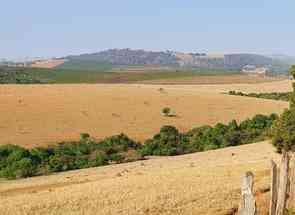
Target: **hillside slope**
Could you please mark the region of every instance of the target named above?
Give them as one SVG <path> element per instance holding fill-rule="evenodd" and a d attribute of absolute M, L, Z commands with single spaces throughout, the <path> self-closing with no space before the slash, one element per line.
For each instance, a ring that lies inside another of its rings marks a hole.
<path fill-rule="evenodd" d="M 66 215 L 81 214 L 94 215 L 98 214 L 103 215 L 125 214 L 136 215 L 140 214 L 159 215 L 178 214 L 189 215 L 193 214 L 224 215 L 232 208 L 236 207 L 239 201 L 240 185 L 241 176 L 250 169 L 255 175 L 255 191 L 267 188 L 269 181 L 269 159 L 278 160 L 278 156 L 270 144 L 266 142 L 253 144 L 219 150 L 174 157 L 165 157 L 132 163 L 75 171 L 54 175 L 14 181 L 0 181 L 0 215 L 21 215 L 25 214 L 36 215 L 43 214 Z"/>

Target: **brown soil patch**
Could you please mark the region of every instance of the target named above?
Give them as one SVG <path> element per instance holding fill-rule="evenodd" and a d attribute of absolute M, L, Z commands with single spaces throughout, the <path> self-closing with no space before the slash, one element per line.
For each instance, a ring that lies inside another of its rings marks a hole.
<path fill-rule="evenodd" d="M 32 64 L 31 63 L 31 67 L 36 68 L 45 68 L 49 69 L 54 68 L 60 65 L 64 64 L 65 60 L 63 59 L 50 59 L 52 60 L 47 60 L 37 61 Z"/>

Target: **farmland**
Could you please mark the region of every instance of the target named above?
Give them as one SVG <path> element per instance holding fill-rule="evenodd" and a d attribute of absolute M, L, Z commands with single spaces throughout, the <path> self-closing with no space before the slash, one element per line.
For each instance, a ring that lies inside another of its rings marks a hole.
<path fill-rule="evenodd" d="M 217 76 L 217 80 L 221 76 L 230 77 L 234 74 L 240 74 L 236 71 L 200 69 L 191 69 L 167 67 L 151 66 L 114 66 L 107 64 L 95 64 L 94 66 L 83 69 L 83 65 L 69 65 L 65 64 L 58 68 L 41 68 L 19 67 L 0 67 L 0 84 L 32 84 L 37 83 L 60 84 L 70 84 L 87 83 L 91 84 L 98 83 L 135 83 L 144 81 L 161 80 L 176 80 L 184 78 L 196 78 L 201 77 L 204 81 L 207 76 Z M 246 76 L 242 76 L 242 77 L 246 79 Z"/>
<path fill-rule="evenodd" d="M 80 133 L 89 133 L 98 140 L 123 132 L 132 138 L 142 142 L 156 134 L 163 125 L 174 125 L 181 131 L 187 131 L 194 127 L 206 125 L 214 125 L 219 122 L 227 123 L 234 119 L 239 122 L 258 114 L 280 113 L 288 106 L 288 102 L 238 96 L 232 96 L 225 94 L 232 90 L 244 92 L 290 92 L 292 82 L 288 80 L 260 79 L 243 79 L 244 76 L 232 75 L 213 76 L 204 78 L 213 77 L 209 82 L 202 82 L 198 85 L 183 82 L 171 84 L 162 83 L 163 79 L 158 83 L 148 84 L 140 81 L 132 84 L 68 84 L 0 85 L 0 129 L 1 137 L 0 144 L 14 144 L 29 148 L 54 144 L 61 141 L 78 140 Z M 269 182 L 269 162 L 271 158 L 278 160 L 279 155 L 275 153 L 275 149 L 267 142 L 260 143 L 173 157 L 156 157 L 146 160 L 129 163 L 99 167 L 12 181 L 0 180 L 0 214 L 6 215 L 13 214 L 97 214 L 97 210 L 102 214 L 193 214 L 224 215 L 236 208 L 240 198 L 240 178 L 245 171 L 252 170 L 255 175 L 256 194 L 267 189 Z M 175 117 L 164 117 L 161 112 L 164 107 L 170 107 Z M 268 192 L 259 198 L 268 198 Z M 261 201 L 258 201 L 259 210 L 261 210 Z M 173 77 L 173 81 L 182 79 Z"/>
<path fill-rule="evenodd" d="M 0 85 L 0 110 L 2 114 L 0 121 L 0 133 L 6 134 L 0 139 L 0 144 L 17 144 L 28 147 L 51 144 L 60 141 L 78 139 L 80 133 L 87 132 L 99 139 L 123 132 L 132 138 L 142 141 L 153 136 L 164 125 L 174 125 L 181 131 L 186 131 L 194 127 L 208 124 L 213 125 L 219 122 L 228 122 L 234 119 L 239 121 L 258 114 L 282 113 L 283 109 L 288 107 L 288 102 L 265 100 L 226 95 L 220 93 L 236 89 L 244 92 L 251 89 L 270 90 L 282 88 L 287 90 L 290 85 L 289 81 L 282 81 L 275 84 L 271 82 L 258 84 L 216 85 L 143 85 L 139 84 L 133 85 L 91 85 L 85 84 L 73 85 Z M 163 117 L 161 113 L 162 109 L 168 106 L 175 112 L 176 117 Z"/>
<path fill-rule="evenodd" d="M 165 214 L 195 214 L 222 215 L 227 214 L 239 205 L 241 176 L 250 169 L 255 175 L 255 189 L 257 193 L 268 188 L 269 182 L 269 162 L 271 158 L 278 160 L 279 156 L 268 142 L 254 144 L 193 154 L 170 158 L 165 157 L 132 163 L 75 171 L 53 175 L 13 181 L 6 181 L 0 182 L 0 213 L 4 215 L 13 214 L 17 215 L 28 214 L 34 215 L 45 214 L 98 214 L 104 215 L 117 214 L 147 214 L 152 215 Z M 258 201 L 258 208 L 262 208 Z"/>
<path fill-rule="evenodd" d="M 11 0 L 2 2 L 0 45 L 0 215 L 295 215 L 295 48 L 294 39 L 295 1 L 127 1 L 18 1 Z"/>
<path fill-rule="evenodd" d="M 33 62 L 30 66 L 34 68 L 48 68 L 46 69 L 54 68 L 65 63 L 65 60 L 61 59 L 54 59 L 50 60 L 45 60 L 37 61 Z"/>

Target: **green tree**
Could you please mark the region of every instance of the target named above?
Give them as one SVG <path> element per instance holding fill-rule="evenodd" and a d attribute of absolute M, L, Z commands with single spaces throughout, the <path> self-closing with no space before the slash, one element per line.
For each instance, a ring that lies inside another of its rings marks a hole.
<path fill-rule="evenodd" d="M 83 141 L 85 141 L 89 140 L 90 136 L 88 133 L 81 133 L 80 135 L 80 139 Z"/>
<path fill-rule="evenodd" d="M 290 96 L 290 109 L 295 109 L 295 83 L 293 83 L 293 91 Z M 290 69 L 289 73 L 290 71 L 290 73 L 293 77 L 295 80 L 295 65 L 293 65 Z"/>
<path fill-rule="evenodd" d="M 295 150 L 295 83 L 293 83 L 293 92 L 291 93 L 290 100 L 290 108 L 289 110 L 285 110 L 278 120 L 276 120 L 272 129 L 272 136 L 273 134 L 272 144 L 276 147 L 278 152 L 286 151 L 290 151 L 294 152 Z M 295 79 L 295 65 L 290 68 L 290 73 Z"/>
<path fill-rule="evenodd" d="M 171 111 L 172 110 L 168 107 L 164 107 L 166 108 L 163 108 L 162 113 L 165 117 L 166 115 L 166 117 L 170 115 Z"/>

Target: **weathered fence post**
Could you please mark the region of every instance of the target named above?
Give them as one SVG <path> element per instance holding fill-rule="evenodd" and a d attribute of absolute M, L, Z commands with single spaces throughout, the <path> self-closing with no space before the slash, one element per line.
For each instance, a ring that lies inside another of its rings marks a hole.
<path fill-rule="evenodd" d="M 278 192 L 278 169 L 276 164 L 272 159 L 271 161 L 271 178 L 270 195 L 270 202 L 269 215 L 275 215 L 276 211 L 277 202 Z"/>
<path fill-rule="evenodd" d="M 288 176 L 289 160 L 289 156 L 287 152 L 283 152 L 283 154 L 280 168 L 278 192 L 277 204 L 276 209 L 276 215 L 284 215 L 284 214 L 286 207 L 286 203 L 288 187 Z"/>
<path fill-rule="evenodd" d="M 294 164 L 295 164 L 293 160 L 292 165 L 289 165 L 289 190 L 287 202 L 287 208 L 290 209 L 294 210 L 295 208 L 295 168 Z"/>
<path fill-rule="evenodd" d="M 241 193 L 242 197 L 240 205 L 240 209 L 239 211 L 240 215 L 255 215 L 256 213 L 256 205 L 255 198 L 253 192 L 254 176 L 252 172 L 247 172 L 243 178 L 242 181 Z"/>

